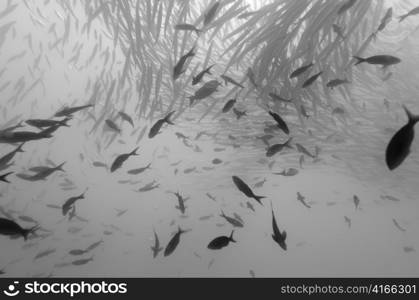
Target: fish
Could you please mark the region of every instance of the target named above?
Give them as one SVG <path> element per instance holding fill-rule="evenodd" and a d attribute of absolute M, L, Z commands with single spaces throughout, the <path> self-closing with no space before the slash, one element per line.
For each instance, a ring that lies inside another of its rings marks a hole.
<path fill-rule="evenodd" d="M 173 79 L 174 81 L 178 79 L 186 70 L 185 71 L 184 66 L 188 58 L 195 56 L 195 47 L 193 47 L 189 52 L 182 56 L 176 64 L 173 69 Z"/>
<path fill-rule="evenodd" d="M 13 236 L 22 236 L 26 242 L 26 239 L 27 241 L 29 235 L 35 233 L 36 230 L 39 229 L 39 225 L 36 225 L 28 229 L 23 228 L 18 224 L 12 220 L 3 218 L 0 218 L 0 235 Z"/>
<path fill-rule="evenodd" d="M 301 202 L 305 207 L 310 208 L 312 207 L 305 202 L 305 197 L 298 192 L 297 193 L 297 200 Z"/>
<path fill-rule="evenodd" d="M 164 251 L 164 256 L 166 257 L 172 254 L 178 246 L 178 243 L 179 245 L 181 235 L 187 232 L 188 231 L 183 230 L 179 227 L 178 226 L 178 230 L 175 234 L 171 239 L 167 245 Z"/>
<path fill-rule="evenodd" d="M 378 65 L 382 65 L 383 68 L 387 67 L 391 65 L 397 64 L 401 62 L 401 59 L 397 57 L 389 55 L 375 55 L 377 56 L 373 56 L 366 58 L 362 58 L 358 56 L 353 56 L 357 61 L 354 65 L 358 65 L 365 62 L 369 64 Z"/>
<path fill-rule="evenodd" d="M 181 194 L 177 192 L 173 194 L 177 197 L 178 203 L 178 205 L 174 207 L 177 209 L 183 214 L 185 214 L 186 208 L 185 204 L 184 206 L 185 201 L 189 198 L 184 198 L 180 195 Z"/>
<path fill-rule="evenodd" d="M 122 111 L 119 111 L 118 114 L 123 120 L 127 122 L 133 127 L 134 127 L 134 123 L 132 118 L 126 113 Z"/>
<path fill-rule="evenodd" d="M 105 123 L 107 126 L 107 127 L 116 132 L 121 133 L 121 129 L 115 124 L 115 122 L 109 119 L 107 119 L 106 118 Z"/>
<path fill-rule="evenodd" d="M 89 262 L 93 260 L 93 255 L 92 257 L 84 259 L 76 260 L 71 262 L 72 265 L 77 265 L 75 266 L 87 264 Z"/>
<path fill-rule="evenodd" d="M 201 82 L 205 74 L 213 75 L 212 74 L 210 71 L 211 69 L 215 64 L 213 64 L 199 73 L 195 76 L 193 77 L 192 81 L 192 85 L 195 85 Z"/>
<path fill-rule="evenodd" d="M 223 162 L 221 159 L 216 158 L 212 160 L 212 163 L 215 164 L 219 164 Z"/>
<path fill-rule="evenodd" d="M 76 256 L 83 255 L 87 252 L 85 250 L 79 249 L 72 249 L 74 250 L 70 250 L 68 253 L 71 255 Z"/>
<path fill-rule="evenodd" d="M 253 206 L 250 202 L 247 201 L 246 204 L 247 208 L 248 208 L 254 212 L 255 212 L 255 210 Z"/>
<path fill-rule="evenodd" d="M 102 167 L 107 169 L 108 167 L 105 163 L 97 161 L 96 161 L 92 163 L 93 166 L 98 167 Z"/>
<path fill-rule="evenodd" d="M 172 125 L 174 125 L 174 124 L 170 119 L 175 112 L 176 111 L 172 111 L 163 118 L 158 120 L 150 129 L 148 136 L 150 139 L 155 137 L 160 131 L 160 130 L 165 123 Z"/>
<path fill-rule="evenodd" d="M 337 78 L 337 79 L 330 80 L 326 85 L 328 87 L 332 89 L 340 85 L 345 84 L 350 82 L 345 78 L 346 79 L 341 79 Z"/>
<path fill-rule="evenodd" d="M 396 226 L 396 228 L 403 232 L 407 231 L 406 230 L 405 228 L 401 227 L 397 221 L 393 218 L 392 220 L 394 225 Z"/>
<path fill-rule="evenodd" d="M 335 24 L 332 25 L 333 30 L 340 38 L 345 39 L 345 37 L 342 31 L 342 29 L 339 25 Z"/>
<path fill-rule="evenodd" d="M 220 236 L 214 239 L 208 244 L 207 248 L 213 250 L 219 250 L 227 246 L 228 246 L 229 243 L 232 242 L 236 243 L 236 239 L 235 241 L 233 237 L 234 229 L 229 236 Z"/>
<path fill-rule="evenodd" d="M 255 183 L 253 187 L 257 188 L 261 188 L 264 184 L 266 182 L 266 178 L 263 179 L 263 180 L 256 183 Z"/>
<path fill-rule="evenodd" d="M 291 168 L 287 169 L 279 173 L 273 173 L 276 175 L 290 176 L 294 176 L 298 174 L 298 170 L 294 168 Z"/>
<path fill-rule="evenodd" d="M 0 177 L 0 181 L 7 183 L 11 183 L 10 182 L 7 178 L 7 176 L 8 176 L 14 173 L 15 172 L 8 172 L 4 174 L 1 174 Z"/>
<path fill-rule="evenodd" d="M 52 132 L 53 132 L 60 126 L 51 126 L 39 132 L 21 131 L 1 131 L 0 134 L 0 143 L 9 143 L 13 144 L 18 143 L 22 143 L 35 140 L 39 140 L 49 138 L 53 137 L 51 136 Z"/>
<path fill-rule="evenodd" d="M 199 29 L 195 26 L 191 24 L 184 23 L 180 23 L 175 25 L 175 30 L 188 31 L 193 31 L 198 35 L 203 31 Z"/>
<path fill-rule="evenodd" d="M 74 207 L 75 202 L 81 199 L 85 199 L 85 193 L 87 192 L 87 188 L 83 193 L 77 196 L 71 197 L 65 201 L 61 208 L 63 216 L 66 216 L 68 212 L 69 212 L 72 207 Z"/>
<path fill-rule="evenodd" d="M 271 111 L 269 111 L 269 115 L 276 121 L 278 128 L 279 128 L 285 133 L 288 135 L 290 132 L 288 127 L 285 121 L 277 114 Z"/>
<path fill-rule="evenodd" d="M 207 192 L 206 195 L 207 197 L 214 201 L 216 201 L 216 197 L 211 194 Z"/>
<path fill-rule="evenodd" d="M 312 154 L 302 145 L 298 143 L 295 143 L 295 145 L 297 149 L 297 151 L 310 157 L 314 159 L 315 157 L 316 159 L 316 156 Z"/>
<path fill-rule="evenodd" d="M 347 0 L 339 9 L 337 12 L 338 15 L 340 15 L 347 11 L 348 10 L 355 4 L 357 0 Z"/>
<path fill-rule="evenodd" d="M 381 21 L 377 29 L 376 33 L 381 31 L 384 30 L 384 29 L 390 21 L 392 17 L 393 13 L 393 11 L 392 7 L 391 7 L 387 9 L 386 13 L 381 20 Z M 418 10 L 419 12 L 419 8 L 418 6 Z"/>
<path fill-rule="evenodd" d="M 72 119 L 68 117 L 61 120 L 39 119 L 30 119 L 25 121 L 25 123 L 31 126 L 41 129 L 46 127 L 57 126 L 61 126 L 68 127 L 70 126 L 66 123 Z"/>
<path fill-rule="evenodd" d="M 406 246 L 404 247 L 403 248 L 404 252 L 409 253 L 410 252 L 414 252 L 415 250 L 415 248 L 410 246 Z"/>
<path fill-rule="evenodd" d="M 407 13 L 399 17 L 399 23 L 400 23 L 406 19 L 407 17 L 419 14 L 419 6 L 417 7 L 416 7 L 411 10 Z"/>
<path fill-rule="evenodd" d="M 103 243 L 104 242 L 103 240 L 99 240 L 99 241 L 93 243 L 86 248 L 85 252 L 89 252 L 93 250 Z"/>
<path fill-rule="evenodd" d="M 388 200 L 396 202 L 398 202 L 401 200 L 393 196 L 389 195 L 381 195 L 380 197 L 384 200 Z"/>
<path fill-rule="evenodd" d="M 232 176 L 232 179 L 236 187 L 244 194 L 249 198 L 253 198 L 254 199 L 261 205 L 263 205 L 261 201 L 261 199 L 266 198 L 265 196 L 259 196 L 255 195 L 249 186 L 241 179 L 237 176 Z"/>
<path fill-rule="evenodd" d="M 163 249 L 163 247 L 160 247 L 160 243 L 156 232 L 154 230 L 154 235 L 155 241 L 154 246 L 151 247 L 151 249 L 153 253 L 153 258 L 156 258 L 158 256 L 159 252 L 161 252 Z"/>
<path fill-rule="evenodd" d="M 230 111 L 234 106 L 237 102 L 237 100 L 235 99 L 230 99 L 230 100 L 226 102 L 222 109 L 222 113 L 226 113 Z"/>
<path fill-rule="evenodd" d="M 135 169 L 134 169 L 127 171 L 127 173 L 133 175 L 137 175 L 141 173 L 142 173 L 148 169 L 150 169 L 151 163 L 150 163 L 144 167 L 139 168 Z"/>
<path fill-rule="evenodd" d="M 298 77 L 304 73 L 313 66 L 314 66 L 314 63 L 310 62 L 312 63 L 309 63 L 300 67 L 291 73 L 289 77 L 292 78 Z"/>
<path fill-rule="evenodd" d="M 397 131 L 391 139 L 387 146 L 386 151 L 386 164 L 389 170 L 393 170 L 400 166 L 409 154 L 411 145 L 414 138 L 414 128 L 415 124 L 419 121 L 419 115 L 414 115 L 408 110 L 406 106 L 403 107 L 408 117 L 408 121 L 407 124 Z"/>
<path fill-rule="evenodd" d="M 135 152 L 140 148 L 138 147 L 132 151 L 132 152 L 119 155 L 116 158 L 112 164 L 110 170 L 111 172 L 115 172 L 117 169 L 121 168 L 124 162 L 131 156 L 135 156 L 139 155 Z"/>
<path fill-rule="evenodd" d="M 281 144 L 275 144 L 268 147 L 267 147 L 266 151 L 266 155 L 267 157 L 271 157 L 280 152 L 286 147 L 292 149 L 292 147 L 290 144 L 293 138 L 289 138 L 285 143 Z"/>
<path fill-rule="evenodd" d="M 230 83 L 238 87 L 243 88 L 244 88 L 244 86 L 236 81 L 232 78 L 224 74 L 224 75 L 219 76 L 224 80 L 224 84 L 227 85 L 229 83 Z"/>
<path fill-rule="evenodd" d="M 349 217 L 345 216 L 344 215 L 344 219 L 346 223 L 347 223 L 349 228 L 351 227 L 351 219 Z"/>
<path fill-rule="evenodd" d="M 213 21 L 215 17 L 217 12 L 220 5 L 220 4 L 219 0 L 212 5 L 204 15 L 204 18 L 203 23 L 204 27 L 206 27 Z"/>
<path fill-rule="evenodd" d="M 358 210 L 360 202 L 360 200 L 358 196 L 356 195 L 353 196 L 353 201 L 355 206 L 355 210 Z"/>
<path fill-rule="evenodd" d="M 221 212 L 220 216 L 222 217 L 229 223 L 235 227 L 241 227 L 239 228 L 243 227 L 243 223 L 240 221 L 232 217 L 225 215 L 225 214 L 222 209 Z"/>
<path fill-rule="evenodd" d="M 60 110 L 54 114 L 54 117 L 66 117 L 72 115 L 77 112 L 94 106 L 93 104 L 89 104 L 87 105 L 72 107 L 65 107 Z"/>
<path fill-rule="evenodd" d="M 314 83 L 317 79 L 323 72 L 324 71 L 321 71 L 319 72 L 314 75 L 310 77 L 302 84 L 302 88 L 304 88 L 308 87 Z"/>
<path fill-rule="evenodd" d="M 220 82 L 216 80 L 212 80 L 207 82 L 204 85 L 196 91 L 195 92 L 193 96 L 189 96 L 188 98 L 190 102 L 190 106 L 192 106 L 196 100 L 201 100 L 206 98 L 210 96 L 215 92 L 216 92 L 218 87 L 220 84 Z"/>
<path fill-rule="evenodd" d="M 274 93 L 269 93 L 269 95 L 273 100 L 287 103 L 292 103 L 292 100 L 290 99 L 286 99 L 282 97 L 281 96 Z"/>
<path fill-rule="evenodd" d="M 271 204 L 272 218 L 272 222 L 273 234 L 271 235 L 273 240 L 284 250 L 286 251 L 287 249 L 286 240 L 287 234 L 285 230 L 282 232 L 279 230 L 276 219 L 274 213 L 272 205 L 272 202 Z"/>
<path fill-rule="evenodd" d="M 42 167 L 35 169 L 36 174 L 32 175 L 22 174 L 17 174 L 16 176 L 22 179 L 30 181 L 35 181 L 44 180 L 49 176 L 55 172 L 60 171 L 64 172 L 63 165 L 67 162 L 64 162 L 59 165 L 55 167 Z"/>
<path fill-rule="evenodd" d="M 243 116 L 247 116 L 247 111 L 241 111 L 237 109 L 234 107 L 233 106 L 233 111 L 236 116 L 237 120 L 241 119 Z"/>
<path fill-rule="evenodd" d="M 56 249 L 47 249 L 47 250 L 39 252 L 33 259 L 34 261 L 41 258 L 49 255 L 56 252 Z"/>

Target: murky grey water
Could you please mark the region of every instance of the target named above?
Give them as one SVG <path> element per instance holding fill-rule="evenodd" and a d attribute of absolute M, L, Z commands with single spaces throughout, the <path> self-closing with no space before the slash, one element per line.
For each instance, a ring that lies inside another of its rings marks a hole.
<path fill-rule="evenodd" d="M 147 139 L 148 128 L 167 110 L 169 104 L 151 113 L 154 117 L 146 119 L 135 110 L 137 101 L 121 106 L 134 117 L 135 126 L 117 121 L 123 132 L 116 137 L 100 123 L 98 131 L 92 132 L 95 121 L 85 113 L 76 114 L 69 128 L 60 128 L 52 139 L 26 143 L 10 169 L 17 173 L 25 173 L 29 167 L 48 164 L 47 159 L 56 164 L 65 163 L 63 172 L 58 172 L 42 182 L 27 182 L 13 175 L 11 184 L 0 184 L 0 207 L 26 228 L 34 224 L 20 220 L 19 216 L 29 216 L 38 222 L 47 232 L 43 238 L 35 237 L 27 241 L 1 236 L 0 269 L 4 266 L 5 276 L 248 276 L 251 269 L 258 276 L 308 277 L 313 276 L 419 276 L 419 218 L 418 183 L 419 143 L 417 139 L 413 142 L 411 154 L 400 168 L 391 173 L 385 166 L 383 157 L 387 141 L 407 119 L 399 104 L 404 103 L 418 114 L 417 84 L 413 83 L 418 60 L 416 56 L 409 65 L 392 69 L 394 81 L 382 84 L 379 69 L 355 71 L 354 81 L 368 78 L 361 86 L 350 88 L 352 103 L 347 105 L 348 117 L 344 119 L 320 111 L 301 124 L 295 115 L 286 116 L 295 143 L 301 143 L 313 154 L 316 146 L 321 149 L 317 160 L 306 156 L 301 169 L 299 162 L 301 154 L 294 149 L 289 149 L 271 158 L 265 157 L 266 145 L 259 139 L 266 125 L 274 123 L 261 108 L 259 95 L 250 92 L 241 104 L 249 114 L 238 121 L 233 113 L 224 114 L 213 112 L 202 118 L 211 102 L 187 109 L 174 120 L 175 126 L 163 126 L 163 132 L 153 139 Z M 29 1 L 27 5 L 21 4 L 7 17 L 14 22 L 15 36 L 11 35 L 1 47 L 1 60 L 6 67 L 1 79 L 1 85 L 10 81 L 11 87 L 23 76 L 27 79 L 25 93 L 14 98 L 15 90 L 2 89 L 2 125 L 15 117 L 17 121 L 29 118 L 49 118 L 64 104 L 84 104 L 91 95 L 93 87 L 86 88 L 86 81 L 101 78 L 106 87 L 100 96 L 94 109 L 96 119 L 100 118 L 111 80 L 101 73 L 101 63 L 91 64 L 81 72 L 69 62 L 79 33 L 72 30 L 69 41 L 55 50 L 50 48 L 54 40 L 46 32 L 54 22 L 63 28 L 68 17 L 54 21 L 58 14 L 72 15 L 58 4 L 46 3 L 43 12 L 45 19 L 37 16 L 35 4 Z M 397 31 L 407 39 L 399 43 L 380 39 L 374 49 L 386 45 L 405 60 L 409 60 L 413 46 L 418 44 L 418 32 L 404 28 Z M 221 210 L 228 215 L 238 214 L 243 220 L 245 227 L 234 229 L 236 242 L 219 251 L 207 250 L 208 242 L 220 235 L 229 235 L 233 227 L 220 216 Z M 166 246 L 178 226 L 189 231 L 181 236 L 179 246 L 171 256 L 153 258 L 150 248 L 154 242 L 154 231 L 158 234 L 162 247 Z M 262 186 L 253 188 L 256 194 L 266 196 L 262 206 L 238 191 L 230 178 L 235 174 L 252 186 L 266 178 Z M 139 155 L 128 159 L 121 169 L 113 173 L 104 168 L 92 166 L 94 162 L 103 162 L 109 167 L 117 155 L 132 151 L 137 145 Z M 68 198 L 82 193 L 87 188 L 86 198 L 77 202 L 76 213 L 81 219 L 63 217 L 59 208 Z M 271 202 L 280 230 L 286 230 L 288 249 L 284 252 L 272 239 Z M 101 244 L 84 256 L 69 255 L 71 249 L 83 249 L 100 240 Z M 185 216 L 176 208 L 177 200 L 173 192 L 179 192 L 187 198 Z M 80 34 L 80 42 L 91 50 L 97 42 L 91 33 L 87 35 Z M 288 168 L 298 168 L 298 175 L 288 177 L 274 174 Z M 7 62 L 18 49 L 26 49 L 27 55 L 17 61 Z M 138 175 L 129 175 L 128 170 L 145 166 L 150 163 L 152 168 Z M 32 27 L 33 22 L 21 20 L 28 13 L 45 24 Z M 93 257 L 91 261 L 81 266 L 70 265 L 74 260 Z M 391 111 L 387 112 L 381 103 L 384 97 L 391 99 Z M 143 192 L 137 190 L 154 181 L 158 188 Z M 229 97 L 217 94 L 212 100 L 222 105 Z M 8 153 L 14 146 L 0 144 L 0 155 Z M 116 65 L 122 66 L 125 60 L 117 48 Z M 286 142 L 286 136 L 275 133 L 274 142 Z M 43 81 L 33 90 L 27 88 L 39 77 Z M 297 192 L 304 196 L 309 208 L 297 200 Z M 50 249 L 55 251 L 45 257 L 35 258 L 38 254 Z M 26 33 L 33 38 L 33 50 L 29 49 Z M 359 210 L 354 207 L 353 195 L 360 198 Z M 33 66 L 39 52 L 42 59 L 40 66 Z M 248 200 L 254 205 L 254 212 L 245 206 Z M 177 137 L 176 132 L 187 136 L 186 142 Z M 332 100 L 341 99 L 341 94 L 331 94 Z M 83 9 L 81 4 L 73 6 L 76 12 Z M 390 33 L 394 32 L 396 24 L 390 23 Z M 114 102 L 123 97 L 111 96 Z M 138 138 L 144 128 L 145 137 Z M 196 138 L 203 131 L 209 134 Z M 398 229 L 393 220 L 406 231 Z M 280 108 L 285 114 L 290 108 Z M 351 220 L 350 228 L 344 217 Z M 103 42 L 112 45 L 112 39 Z M 361 103 L 368 104 L 363 111 Z M 388 200 L 385 195 L 396 197 Z"/>

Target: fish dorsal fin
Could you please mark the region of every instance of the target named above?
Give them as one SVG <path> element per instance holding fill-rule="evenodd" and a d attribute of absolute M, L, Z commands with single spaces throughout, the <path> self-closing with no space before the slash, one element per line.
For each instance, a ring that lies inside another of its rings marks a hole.
<path fill-rule="evenodd" d="M 403 104 L 403 109 L 404 109 L 408 117 L 408 122 L 411 123 L 417 123 L 419 120 L 419 115 L 415 115 L 404 105 Z"/>

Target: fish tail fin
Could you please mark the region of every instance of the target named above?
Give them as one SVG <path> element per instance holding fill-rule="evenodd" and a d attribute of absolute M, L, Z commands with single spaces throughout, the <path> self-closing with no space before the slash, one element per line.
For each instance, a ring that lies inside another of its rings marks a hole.
<path fill-rule="evenodd" d="M 230 241 L 235 243 L 236 241 L 236 239 L 235 241 L 233 237 L 234 231 L 233 229 L 232 231 L 229 238 Z"/>
<path fill-rule="evenodd" d="M 10 183 L 10 182 L 6 177 L 12 174 L 13 174 L 13 172 L 9 172 L 0 176 L 0 181 L 7 182 L 5 183 Z"/>
<path fill-rule="evenodd" d="M 216 65 L 214 64 L 210 66 L 206 69 L 206 72 L 207 74 L 212 75 L 211 71 L 211 67 L 212 68 Z"/>
<path fill-rule="evenodd" d="M 254 195 L 254 199 L 258 202 L 263 206 L 262 201 L 261 203 L 261 199 L 263 199 L 267 197 L 265 196 L 260 196 Z"/>
<path fill-rule="evenodd" d="M 366 61 L 366 59 L 356 56 L 353 56 L 353 58 L 354 58 L 358 61 L 354 64 L 356 65 L 360 64 Z"/>
<path fill-rule="evenodd" d="M 138 147 L 134 149 L 130 154 L 132 156 L 136 156 L 139 155 L 135 152 L 140 148 Z"/>
<path fill-rule="evenodd" d="M 24 152 L 22 149 L 22 148 L 25 143 L 24 142 L 22 143 L 16 148 L 16 152 Z"/>
<path fill-rule="evenodd" d="M 66 123 L 72 119 L 71 117 L 68 117 L 63 120 L 58 123 L 62 126 L 69 127 L 71 126 Z"/>
<path fill-rule="evenodd" d="M 419 115 L 415 115 L 404 105 L 403 104 L 403 109 L 404 109 L 408 117 L 409 121 L 409 123 L 413 123 L 414 124 L 418 122 L 419 120 Z"/>
<path fill-rule="evenodd" d="M 285 146 L 292 149 L 293 147 L 292 148 L 291 143 L 293 139 L 293 137 L 291 137 L 285 142 Z"/>
<path fill-rule="evenodd" d="M 40 228 L 40 225 L 37 225 L 33 226 L 34 227 L 28 229 L 24 229 L 22 233 L 23 236 L 25 241 L 27 240 L 29 234 L 31 234 L 36 233 L 34 232 Z"/>
<path fill-rule="evenodd" d="M 67 162 L 64 162 L 62 163 L 55 168 L 60 171 L 64 171 L 63 167 L 62 169 L 63 165 Z"/>
<path fill-rule="evenodd" d="M 164 119 L 165 122 L 171 125 L 175 125 L 174 124 L 170 119 L 175 112 L 176 111 L 173 111 L 169 113 Z"/>

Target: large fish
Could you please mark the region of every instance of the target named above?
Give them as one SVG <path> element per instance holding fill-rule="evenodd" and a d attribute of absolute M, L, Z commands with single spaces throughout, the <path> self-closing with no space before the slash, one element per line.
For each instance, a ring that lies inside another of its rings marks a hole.
<path fill-rule="evenodd" d="M 24 152 L 22 149 L 24 143 L 23 143 L 18 146 L 18 147 L 7 154 L 0 158 L 0 170 L 2 170 L 9 166 L 8 163 L 13 159 L 17 152 Z"/>
<path fill-rule="evenodd" d="M 365 62 L 369 64 L 378 65 L 382 65 L 383 67 L 387 67 L 391 65 L 397 64 L 401 62 L 401 61 L 402 60 L 397 57 L 389 55 L 375 55 L 377 56 L 373 56 L 366 58 L 362 58 L 357 56 L 353 56 L 357 61 L 354 65 L 358 65 Z"/>
<path fill-rule="evenodd" d="M 177 247 L 180 241 L 180 235 L 188 231 L 183 230 L 179 227 L 178 226 L 178 230 L 169 242 L 164 251 L 164 256 L 166 257 L 172 254 Z"/>
<path fill-rule="evenodd" d="M 113 172 L 120 168 L 123 164 L 130 156 L 134 156 L 139 155 L 135 152 L 140 148 L 138 147 L 132 151 L 132 152 L 119 155 L 114 161 L 111 166 L 110 170 Z"/>
<path fill-rule="evenodd" d="M 266 155 L 267 157 L 271 157 L 278 153 L 282 151 L 285 147 L 293 149 L 292 148 L 292 146 L 290 144 L 292 140 L 292 138 L 289 138 L 285 143 L 281 144 L 276 144 L 269 146 L 266 150 Z"/>
<path fill-rule="evenodd" d="M 174 123 L 170 120 L 171 116 L 176 112 L 174 111 L 171 112 L 163 118 L 158 120 L 151 128 L 149 132 L 148 137 L 151 138 L 155 137 L 159 132 L 162 126 L 166 123 L 172 125 L 174 125 Z"/>
<path fill-rule="evenodd" d="M 411 16 L 419 14 L 419 6 L 417 7 L 416 7 L 411 10 L 407 13 L 399 17 L 399 22 L 401 22 L 408 17 Z"/>
<path fill-rule="evenodd" d="M 155 242 L 154 246 L 151 247 L 152 253 L 153 251 L 153 258 L 156 258 L 160 251 L 161 252 L 163 249 L 163 247 L 160 247 L 160 243 L 156 232 L 154 231 Z"/>
<path fill-rule="evenodd" d="M 52 126 L 40 132 L 18 131 L 4 131 L 0 132 L 0 143 L 10 143 L 14 144 L 17 143 L 21 143 L 29 141 L 38 140 L 52 137 L 52 132 L 56 130 L 58 127 L 56 126 Z"/>
<path fill-rule="evenodd" d="M 231 242 L 236 242 L 233 238 L 234 229 L 229 236 L 220 236 L 214 239 L 208 244 L 207 248 L 213 250 L 218 250 L 223 248 L 227 246 Z"/>
<path fill-rule="evenodd" d="M 11 220 L 3 218 L 0 218 L 0 235 L 15 236 L 22 236 L 24 239 L 26 241 L 29 234 L 33 233 L 40 227 L 37 225 L 28 229 L 23 228 L 15 222 Z"/>
<path fill-rule="evenodd" d="M 61 120 L 39 119 L 30 119 L 24 122 L 31 126 L 41 129 L 46 127 L 57 126 L 63 126 L 68 127 L 70 126 L 66 123 L 72 118 L 68 118 Z"/>
<path fill-rule="evenodd" d="M 232 176 L 233 181 L 237 188 L 244 194 L 248 197 L 251 198 L 255 199 L 259 204 L 263 205 L 261 201 L 261 199 L 266 198 L 265 196 L 259 196 L 255 195 L 251 189 L 243 180 L 236 176 Z"/>
<path fill-rule="evenodd" d="M 411 145 L 414 138 L 414 128 L 415 124 L 419 121 L 419 115 L 413 115 L 404 105 L 403 107 L 408 117 L 408 123 L 399 130 L 395 134 L 390 141 L 386 149 L 386 163 L 389 169 L 393 170 L 399 166 L 406 158 L 409 154 Z"/>

